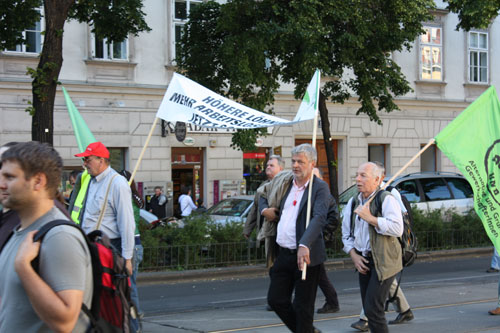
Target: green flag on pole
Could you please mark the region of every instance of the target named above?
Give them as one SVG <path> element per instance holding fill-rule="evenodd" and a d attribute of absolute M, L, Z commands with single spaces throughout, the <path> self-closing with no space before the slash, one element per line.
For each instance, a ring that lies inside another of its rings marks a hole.
<path fill-rule="evenodd" d="M 500 101 L 493 85 L 468 107 L 435 137 L 437 145 L 464 175 L 472 186 L 474 193 L 474 207 L 483 224 L 488 235 L 497 250 L 500 250 Z"/>
<path fill-rule="evenodd" d="M 80 152 L 83 152 L 89 144 L 97 141 L 88 127 L 86 123 L 78 111 L 64 87 L 62 87 L 68 111 L 72 124 L 75 134 L 77 142 Z"/>

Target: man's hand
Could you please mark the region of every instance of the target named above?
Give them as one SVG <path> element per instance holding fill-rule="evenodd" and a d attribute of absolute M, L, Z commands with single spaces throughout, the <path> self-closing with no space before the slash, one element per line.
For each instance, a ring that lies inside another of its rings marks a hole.
<path fill-rule="evenodd" d="M 26 268 L 27 266 L 31 267 L 31 261 L 39 254 L 41 242 L 33 242 L 33 238 L 37 231 L 36 230 L 28 233 L 23 241 L 20 246 L 16 255 L 14 264 L 16 272 L 20 269 Z"/>
<path fill-rule="evenodd" d="M 248 240 L 250 236 L 249 234 L 245 234 L 244 232 L 243 236 L 246 237 L 244 238 Z"/>
<path fill-rule="evenodd" d="M 267 208 L 262 211 L 261 215 L 265 217 L 269 222 L 273 222 L 277 220 L 278 218 L 278 209 L 276 208 Z"/>
<path fill-rule="evenodd" d="M 377 217 L 373 216 L 370 211 L 369 206 L 370 205 L 360 205 L 362 206 L 358 206 L 354 212 L 362 219 L 364 220 L 375 227 L 378 227 L 378 221 Z"/>
<path fill-rule="evenodd" d="M 131 276 L 133 272 L 132 265 L 132 259 L 126 259 L 126 269 L 129 275 Z"/>
<path fill-rule="evenodd" d="M 365 265 L 368 264 L 368 260 L 362 256 L 356 253 L 354 249 L 350 250 L 350 255 L 355 267 L 361 275 L 362 274 L 366 274 L 369 270 L 369 268 Z"/>
<path fill-rule="evenodd" d="M 303 269 L 304 264 L 305 262 L 308 266 L 310 263 L 310 253 L 309 248 L 308 248 L 304 246 L 299 246 L 297 254 L 297 261 L 299 270 L 302 271 Z"/>

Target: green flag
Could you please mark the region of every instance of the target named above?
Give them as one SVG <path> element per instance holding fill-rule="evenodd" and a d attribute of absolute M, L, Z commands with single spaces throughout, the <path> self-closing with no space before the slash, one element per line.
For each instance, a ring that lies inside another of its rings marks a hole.
<path fill-rule="evenodd" d="M 72 124 L 75 134 L 77 142 L 80 152 L 83 152 L 89 144 L 97 141 L 90 130 L 78 111 L 64 87 L 62 87 L 68 111 Z"/>
<path fill-rule="evenodd" d="M 500 103 L 495 88 L 492 86 L 485 92 L 435 137 L 437 145 L 464 175 L 472 186 L 474 193 L 474 207 L 483 224 L 486 231 L 496 249 L 500 251 Z"/>

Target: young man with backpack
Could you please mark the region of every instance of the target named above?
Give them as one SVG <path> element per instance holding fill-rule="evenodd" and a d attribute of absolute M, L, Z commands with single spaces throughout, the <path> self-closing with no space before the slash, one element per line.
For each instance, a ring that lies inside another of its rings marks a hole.
<path fill-rule="evenodd" d="M 392 303 L 396 312 L 398 312 L 398 316 L 393 320 L 389 321 L 389 325 L 399 324 L 413 320 L 414 316 L 409 304 L 399 284 L 397 279 L 394 279 L 391 285 L 389 293 L 389 299 L 394 298 Z M 368 331 L 369 328 L 368 323 L 368 319 L 365 314 L 363 308 L 362 309 L 360 315 L 359 320 L 351 324 L 351 327 L 363 331 Z M 408 209 L 403 202 L 402 196 L 396 188 L 389 186 L 385 189 L 390 192 L 397 200 L 400 205 L 403 216 L 409 214 Z M 379 162 L 372 162 L 375 164 L 382 170 L 382 181 L 385 177 L 385 167 Z M 383 181 L 380 185 L 384 185 Z"/>
<path fill-rule="evenodd" d="M 375 199 L 368 203 L 376 193 L 382 179 L 383 172 L 375 163 L 369 162 L 361 165 L 358 169 L 356 175 L 356 182 L 359 194 L 350 199 L 344 210 L 342 225 L 342 239 L 344 246 L 344 251 L 350 255 L 356 269 L 359 273 L 359 283 L 363 308 L 368 319 L 369 328 L 373 332 L 389 332 L 384 312 L 385 302 L 389 295 L 389 289 L 395 277 L 402 269 L 402 249 L 398 239 L 402 235 L 404 227 L 402 214 L 397 200 L 385 191 L 380 199 L 382 210 L 378 211 Z M 352 205 L 355 209 L 351 210 Z"/>
<path fill-rule="evenodd" d="M 93 285 L 91 256 L 82 232 L 71 226 L 60 226 L 52 228 L 46 235 L 43 243 L 33 242 L 33 237 L 40 228 L 54 220 L 67 219 L 54 205 L 54 198 L 60 183 L 63 163 L 58 153 L 50 145 L 33 142 L 28 142 L 13 146 L 2 155 L 0 174 L 0 200 L 4 206 L 17 212 L 20 218 L 21 223 L 4 247 L 0 255 L 0 266 L 4 271 L 0 284 L 0 332 L 70 331 L 85 332 L 90 323 L 89 319 L 81 310 L 83 303 L 90 307 L 92 299 Z M 38 269 L 33 268 L 31 261 L 38 257 Z"/>

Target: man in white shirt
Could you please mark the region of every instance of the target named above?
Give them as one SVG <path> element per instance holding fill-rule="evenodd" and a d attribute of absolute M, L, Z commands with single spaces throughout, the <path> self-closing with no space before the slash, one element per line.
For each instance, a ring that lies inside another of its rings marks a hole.
<path fill-rule="evenodd" d="M 389 325 L 394 324 L 399 324 L 413 320 L 414 316 L 409 304 L 403 292 L 401 287 L 396 279 L 394 279 L 391 285 L 389 293 L 389 298 L 395 295 L 395 299 L 393 303 L 394 310 L 398 313 L 397 317 L 393 320 L 389 321 Z M 368 319 L 365 314 L 362 308 L 360 315 L 359 320 L 351 324 L 351 327 L 363 331 L 369 331 Z M 407 213 L 406 207 L 404 205 L 400 194 L 397 189 L 394 187 L 390 189 L 390 193 L 395 197 L 399 204 L 403 215 Z M 381 187 L 386 183 L 382 180 L 385 178 L 385 168 L 382 163 L 376 161 L 374 162 L 382 171 L 381 179 L 382 179 Z M 388 186 L 387 190 L 389 190 Z"/>
<path fill-rule="evenodd" d="M 292 164 L 293 176 L 291 183 L 281 201 L 278 209 L 274 208 L 264 208 L 261 213 L 268 218 L 265 211 L 278 212 L 277 240 L 279 247 L 279 254 L 270 270 L 271 283 L 268 292 L 268 303 L 285 324 L 292 332 L 311 333 L 320 331 L 313 327 L 314 305 L 320 273 L 320 264 L 326 260 L 325 248 L 321 230 L 327 222 L 327 215 L 330 201 L 328 184 L 314 176 L 312 187 L 310 225 L 306 227 L 308 188 L 312 172 L 317 160 L 316 149 L 309 144 L 302 144 L 292 149 Z M 307 271 L 306 280 L 301 280 L 301 272 L 307 264 Z M 294 290 L 295 294 L 293 304 L 291 300 Z"/>
<path fill-rule="evenodd" d="M 342 225 L 342 238 L 344 245 L 344 251 L 350 255 L 355 267 L 359 273 L 359 281 L 363 308 L 368 319 L 369 328 L 373 332 L 388 332 L 387 322 L 385 316 L 384 307 L 390 288 L 395 276 L 402 268 L 401 247 L 397 237 L 401 237 L 403 230 L 403 221 L 400 206 L 396 199 L 390 194 L 383 196 L 380 212 L 373 199 L 369 205 L 365 205 L 370 198 L 375 195 L 382 179 L 383 172 L 376 164 L 369 162 L 361 165 L 358 169 L 355 180 L 360 194 L 350 199 L 344 210 Z M 351 205 L 355 205 L 354 216 L 351 217 Z"/>

